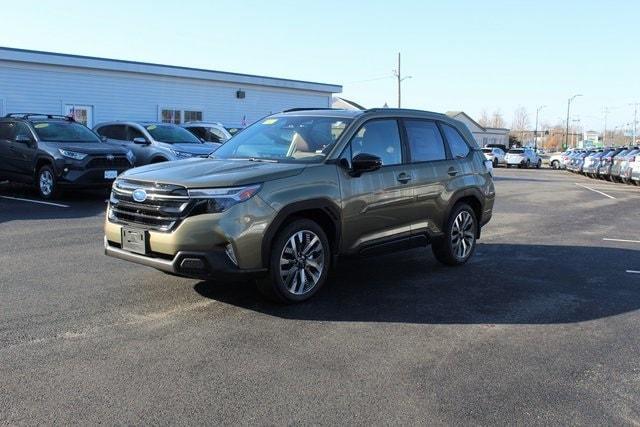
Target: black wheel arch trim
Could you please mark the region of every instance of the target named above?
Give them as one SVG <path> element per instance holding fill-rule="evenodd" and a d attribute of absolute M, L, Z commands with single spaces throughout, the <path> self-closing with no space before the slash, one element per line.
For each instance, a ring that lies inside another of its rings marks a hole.
<path fill-rule="evenodd" d="M 480 224 L 482 224 L 482 216 L 484 212 L 484 196 L 480 190 L 476 188 L 470 187 L 458 191 L 452 196 L 449 203 L 447 207 L 447 213 L 443 220 L 442 228 L 440 229 L 444 230 L 448 221 L 452 211 L 456 204 L 462 199 L 468 197 L 473 197 L 477 200 L 480 205 L 480 217 L 476 218 L 478 222 L 477 233 L 478 234 L 477 238 L 479 238 L 480 230 Z"/>
<path fill-rule="evenodd" d="M 333 244 L 332 248 L 333 255 L 337 255 L 337 251 L 340 246 L 341 230 L 341 218 L 340 209 L 338 205 L 330 199 L 326 198 L 315 198 L 291 203 L 282 208 L 268 227 L 262 239 L 261 250 L 262 267 L 268 268 L 272 241 L 278 231 L 284 223 L 286 219 L 300 212 L 312 210 L 320 210 L 327 214 L 333 224 L 335 232 L 333 236 L 328 236 Z"/>

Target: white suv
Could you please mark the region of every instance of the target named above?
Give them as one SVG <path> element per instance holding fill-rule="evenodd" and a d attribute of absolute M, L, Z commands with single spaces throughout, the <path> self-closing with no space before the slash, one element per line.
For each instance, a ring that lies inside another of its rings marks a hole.
<path fill-rule="evenodd" d="M 524 147 L 526 148 L 513 148 L 508 151 L 505 157 L 505 160 L 508 168 L 513 166 L 531 168 L 529 167 L 533 167 L 540 168 L 542 163 L 541 158 L 537 155 L 533 149 Z"/>

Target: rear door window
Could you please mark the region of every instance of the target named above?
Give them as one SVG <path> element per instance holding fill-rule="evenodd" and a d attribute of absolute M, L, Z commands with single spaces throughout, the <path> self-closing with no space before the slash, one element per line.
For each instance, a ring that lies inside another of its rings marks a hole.
<path fill-rule="evenodd" d="M 443 139 L 436 123 L 432 121 L 418 120 L 405 120 L 404 123 L 407 135 L 412 161 L 417 162 L 446 160 L 446 153 Z"/>

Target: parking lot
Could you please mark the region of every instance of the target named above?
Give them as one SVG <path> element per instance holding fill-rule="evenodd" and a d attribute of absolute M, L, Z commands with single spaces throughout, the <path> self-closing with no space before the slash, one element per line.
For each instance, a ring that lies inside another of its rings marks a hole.
<path fill-rule="evenodd" d="M 555 170 L 500 169 L 496 169 L 497 198 L 493 220 L 485 227 L 475 257 L 465 266 L 453 269 L 439 265 L 427 249 L 372 259 L 342 261 L 325 289 L 309 302 L 298 306 L 278 306 L 262 300 L 251 283 L 212 283 L 178 278 L 104 256 L 101 235 L 106 193 L 82 193 L 64 198 L 54 205 L 23 201 L 36 196 L 22 188 L 0 184 L 0 422 L 8 424 L 68 423 L 149 424 L 167 423 L 214 424 L 640 424 L 640 237 L 638 227 L 640 188 L 603 182 Z"/>

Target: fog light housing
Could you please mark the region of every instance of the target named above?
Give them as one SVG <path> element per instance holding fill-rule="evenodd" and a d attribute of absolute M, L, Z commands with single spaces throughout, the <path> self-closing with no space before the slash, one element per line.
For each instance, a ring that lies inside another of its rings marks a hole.
<path fill-rule="evenodd" d="M 232 244 L 231 245 L 230 243 L 225 246 L 225 252 L 228 257 L 233 263 L 237 268 L 238 264 L 234 250 Z"/>

